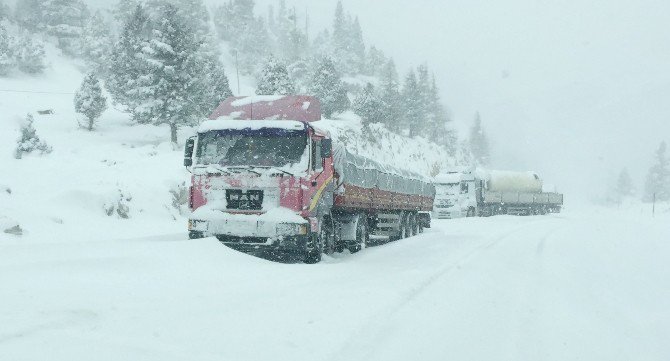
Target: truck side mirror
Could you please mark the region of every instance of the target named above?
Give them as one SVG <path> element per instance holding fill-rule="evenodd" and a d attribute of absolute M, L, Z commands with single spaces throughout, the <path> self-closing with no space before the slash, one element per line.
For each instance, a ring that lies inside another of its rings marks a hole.
<path fill-rule="evenodd" d="M 186 140 L 184 155 L 184 166 L 187 167 L 191 166 L 193 163 L 192 157 L 195 144 L 195 137 L 191 137 Z"/>
<path fill-rule="evenodd" d="M 322 139 L 321 144 L 321 157 L 324 158 L 328 158 L 332 156 L 332 140 L 330 139 Z"/>

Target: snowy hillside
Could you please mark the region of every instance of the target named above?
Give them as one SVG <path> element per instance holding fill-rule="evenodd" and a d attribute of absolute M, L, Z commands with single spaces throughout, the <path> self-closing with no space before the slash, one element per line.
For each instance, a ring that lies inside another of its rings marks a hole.
<path fill-rule="evenodd" d="M 20 225 L 22 236 L 0 233 L 0 238 L 8 240 L 29 240 L 38 241 L 126 238 L 166 232 L 171 233 L 185 232 L 185 209 L 183 203 L 189 175 L 182 166 L 182 149 L 172 149 L 167 126 L 133 125 L 128 115 L 110 107 L 102 116 L 95 131 L 89 132 L 77 126 L 82 116 L 74 112 L 73 97 L 84 76 L 76 62 L 61 55 L 59 50 L 47 44 L 47 67 L 45 74 L 31 76 L 19 73 L 0 79 L 0 88 L 13 91 L 4 92 L 0 102 L 4 132 L 0 132 L 0 164 L 3 170 L 0 180 L 0 225 L 4 230 Z M 329 129 L 335 137 L 359 153 L 402 167 L 412 164 L 417 171 L 428 175 L 437 168 L 454 163 L 440 147 L 420 138 L 412 140 L 390 132 L 380 125 L 371 126 L 379 136 L 364 132 L 359 117 L 350 112 L 339 115 L 337 120 L 319 121 L 320 126 Z M 14 149 L 27 113 L 34 114 L 36 134 L 54 150 L 48 155 L 29 154 L 14 160 Z M 187 127 L 180 130 L 180 142 L 193 133 L 195 128 Z M 242 89 L 253 89 L 253 80 L 243 76 Z M 45 110 L 52 110 L 53 114 L 37 114 Z"/>

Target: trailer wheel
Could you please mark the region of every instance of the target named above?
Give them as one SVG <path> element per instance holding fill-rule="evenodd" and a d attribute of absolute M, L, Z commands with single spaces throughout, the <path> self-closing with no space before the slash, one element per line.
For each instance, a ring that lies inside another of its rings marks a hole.
<path fill-rule="evenodd" d="M 316 234 L 311 234 L 308 238 L 306 246 L 304 262 L 308 264 L 313 264 L 321 262 L 322 255 L 323 245 L 320 239 Z"/>
<path fill-rule="evenodd" d="M 361 217 L 357 223 L 356 230 L 356 240 L 348 243 L 347 247 L 351 253 L 355 253 L 359 251 L 363 248 L 367 246 L 369 236 L 367 226 L 366 217 L 361 216 Z"/>
<path fill-rule="evenodd" d="M 412 214 L 410 217 L 410 236 L 415 236 L 419 234 L 419 226 L 420 222 L 419 218 L 417 214 Z"/>
<path fill-rule="evenodd" d="M 401 221 L 400 222 L 400 239 L 403 239 L 408 237 L 408 218 L 410 217 L 402 217 Z"/>

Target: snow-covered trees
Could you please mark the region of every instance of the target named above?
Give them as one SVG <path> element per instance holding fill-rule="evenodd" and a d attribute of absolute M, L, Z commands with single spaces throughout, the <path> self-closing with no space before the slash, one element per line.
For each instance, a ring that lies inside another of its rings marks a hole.
<path fill-rule="evenodd" d="M 233 0 L 216 8 L 213 16 L 216 29 L 219 36 L 230 43 L 231 52 L 236 53 L 239 59 L 239 68 L 243 73 L 250 74 L 254 72 L 256 68 L 268 53 L 270 43 L 266 25 L 263 19 L 259 17 L 255 17 L 253 12 L 254 6 L 254 0 Z"/>
<path fill-rule="evenodd" d="M 268 58 L 265 64 L 259 73 L 257 81 L 257 85 L 256 94 L 261 95 L 287 95 L 295 93 L 295 86 L 289 75 L 285 65 L 271 54 Z"/>
<path fill-rule="evenodd" d="M 336 8 L 333 24 L 332 42 L 333 50 L 332 54 L 334 62 L 340 70 L 347 74 L 355 74 L 363 72 L 365 68 L 365 50 L 360 23 L 357 17 L 353 19 L 350 14 L 345 14 L 341 1 L 338 1 Z"/>
<path fill-rule="evenodd" d="M 163 124 L 169 125 L 172 143 L 177 143 L 177 131 L 180 126 L 193 123 L 195 116 L 199 115 L 199 99 L 195 98 L 202 86 L 200 69 L 196 68 L 199 46 L 194 35 L 186 25 L 178 12 L 177 8 L 172 5 L 165 5 L 162 12 L 162 17 L 146 49 L 141 53 L 147 66 L 147 73 L 142 75 L 140 97 L 143 102 L 135 111 L 136 115 L 145 122 L 149 122 L 156 125 Z"/>
<path fill-rule="evenodd" d="M 632 179 L 627 169 L 625 168 L 621 170 L 618 176 L 616 186 L 614 190 L 615 191 L 615 195 L 618 201 L 624 198 L 631 197 L 634 193 L 634 187 Z"/>
<path fill-rule="evenodd" d="M 307 34 L 303 32 L 298 24 L 298 17 L 295 8 L 287 9 L 286 5 L 284 0 L 280 0 L 276 16 L 272 7 L 268 17 L 268 27 L 271 33 L 274 37 L 276 53 L 289 64 L 299 61 L 305 57 L 309 44 Z"/>
<path fill-rule="evenodd" d="M 651 202 L 654 198 L 659 201 L 670 201 L 670 160 L 667 155 L 667 145 L 665 141 L 662 141 L 655 153 L 654 163 L 648 172 L 645 184 L 645 192 L 644 199 Z"/>
<path fill-rule="evenodd" d="M 476 112 L 474 123 L 470 130 L 469 145 L 471 154 L 473 158 L 473 162 L 477 165 L 488 165 L 490 161 L 489 145 L 487 137 L 483 129 L 480 114 Z"/>
<path fill-rule="evenodd" d="M 107 85 L 114 102 L 124 106 L 132 115 L 135 123 L 166 124 L 170 127 L 171 141 L 177 142 L 177 129 L 184 124 L 192 124 L 196 118 L 205 116 L 222 100 L 232 94 L 215 46 L 210 43 L 196 31 L 192 31 L 179 8 L 171 3 L 164 3 L 157 9 L 152 9 L 153 19 L 142 5 L 138 5 L 124 27 L 113 52 Z"/>
<path fill-rule="evenodd" d="M 18 24 L 25 29 L 31 32 L 40 31 L 45 29 L 45 25 L 43 21 L 43 17 L 45 10 L 46 0 L 22 0 L 16 2 L 15 13 L 14 17 Z"/>
<path fill-rule="evenodd" d="M 18 39 L 10 35 L 4 26 L 0 23 L 0 76 L 6 75 L 16 68 L 25 73 L 33 74 L 42 72 L 46 66 L 44 62 L 45 55 L 43 45 L 39 42 L 35 42 L 27 32 L 23 32 Z"/>
<path fill-rule="evenodd" d="M 58 46 L 65 54 L 72 55 L 79 55 L 79 49 L 77 45 L 77 39 L 81 36 L 86 20 L 89 16 L 89 12 L 85 3 L 81 0 L 45 0 L 43 10 L 42 19 L 48 33 L 54 36 L 58 39 Z"/>
<path fill-rule="evenodd" d="M 104 72 L 106 69 L 106 65 L 109 60 L 113 44 L 110 26 L 106 21 L 103 15 L 99 11 L 89 18 L 88 18 L 82 30 L 81 36 L 79 40 L 79 53 L 88 64 L 92 68 L 97 72 Z"/>
<path fill-rule="evenodd" d="M 398 74 L 393 60 L 389 59 L 383 68 L 380 81 L 381 83 L 381 98 L 384 109 L 385 122 L 389 129 L 396 131 L 400 129 L 402 115 L 402 110 L 400 88 Z"/>
<path fill-rule="evenodd" d="M 419 87 L 415 72 L 411 69 L 405 77 L 404 85 L 402 90 L 403 112 L 403 123 L 409 130 L 409 136 L 413 137 L 419 134 L 420 123 L 425 117 L 425 110 L 424 103 L 419 90 Z"/>
<path fill-rule="evenodd" d="M 74 99 L 75 111 L 85 116 L 86 117 L 85 128 L 90 131 L 92 131 L 97 120 L 107 107 L 107 100 L 102 93 L 102 88 L 99 80 L 94 73 L 89 73 L 84 79 L 79 89 L 76 93 Z"/>
<path fill-rule="evenodd" d="M 8 74 L 15 65 L 15 60 L 13 55 L 13 51 L 11 42 L 12 40 L 5 27 L 0 23 L 0 76 Z"/>
<path fill-rule="evenodd" d="M 106 83 L 107 87 L 115 103 L 123 105 L 133 116 L 134 120 L 138 122 L 144 122 L 138 118 L 135 111 L 141 103 L 140 94 L 142 87 L 141 83 L 148 72 L 147 66 L 140 55 L 147 46 L 150 38 L 150 29 L 149 18 L 143 6 L 137 5 L 132 13 L 125 23 L 118 40 L 114 47 L 110 61 L 109 76 Z"/>
<path fill-rule="evenodd" d="M 34 40 L 30 34 L 24 32 L 17 41 L 14 51 L 18 68 L 22 72 L 30 74 L 36 74 L 41 73 L 46 69 L 45 56 L 45 52 L 43 44 L 39 41 Z"/>
<path fill-rule="evenodd" d="M 364 125 L 381 122 L 382 124 L 386 119 L 385 108 L 383 103 L 379 96 L 377 95 L 376 90 L 371 83 L 367 83 L 363 90 L 361 92 L 355 99 L 352 107 L 355 113 L 360 116 Z"/>
<path fill-rule="evenodd" d="M 330 118 L 333 113 L 341 112 L 349 108 L 350 103 L 339 73 L 336 69 L 331 59 L 327 57 L 323 57 L 318 62 L 315 70 L 313 74 L 310 86 L 308 90 L 310 94 L 315 96 L 321 101 L 323 114 L 326 118 Z"/>
<path fill-rule="evenodd" d="M 40 154 L 49 154 L 53 149 L 49 146 L 37 136 L 36 130 L 33 125 L 34 119 L 32 115 L 28 114 L 25 121 L 20 130 L 21 134 L 17 142 L 17 146 L 15 150 L 15 159 L 22 159 L 23 154 L 30 153 L 34 151 L 39 151 Z"/>
<path fill-rule="evenodd" d="M 0 1 L 0 21 L 10 18 L 12 16 L 11 11 L 8 5 L 7 5 L 1 0 Z"/>

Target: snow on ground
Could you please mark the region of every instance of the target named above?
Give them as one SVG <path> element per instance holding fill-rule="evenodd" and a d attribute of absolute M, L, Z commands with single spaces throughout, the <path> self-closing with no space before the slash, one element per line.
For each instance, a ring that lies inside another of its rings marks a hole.
<path fill-rule="evenodd" d="M 0 243 L 0 283 L 3 297 L 0 301 L 0 358 L 11 360 L 77 360 L 81 359 L 204 360 L 442 360 L 446 359 L 489 360 L 667 360 L 670 348 L 665 340 L 670 330 L 670 312 L 667 308 L 670 290 L 668 213 L 655 218 L 604 209 L 531 217 L 497 217 L 438 221 L 423 235 L 326 259 L 318 265 L 276 263 L 233 251 L 213 239 L 186 240 L 183 233 L 157 232 L 155 236 L 131 239 L 91 239 L 76 243 L 63 240 L 54 244 Z"/>

